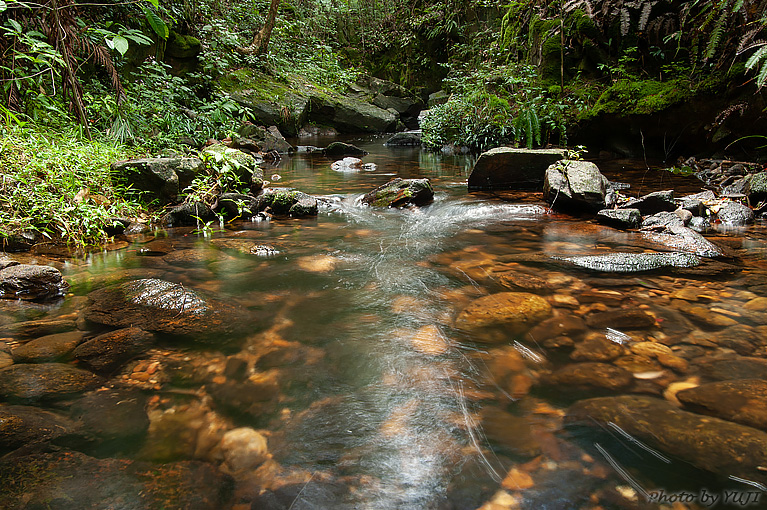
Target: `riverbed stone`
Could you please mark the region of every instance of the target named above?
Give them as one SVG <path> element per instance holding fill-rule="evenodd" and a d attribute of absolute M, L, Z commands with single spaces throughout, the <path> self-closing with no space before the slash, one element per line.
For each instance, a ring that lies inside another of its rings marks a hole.
<path fill-rule="evenodd" d="M 331 142 L 326 148 L 322 150 L 323 154 L 327 156 L 354 156 L 361 157 L 368 154 L 368 152 L 354 145 L 341 142 Z"/>
<path fill-rule="evenodd" d="M 5 335 L 10 335 L 20 340 L 27 340 L 57 333 L 62 333 L 76 329 L 76 321 L 71 319 L 50 319 L 46 318 L 44 319 L 32 320 L 19 322 L 7 325 L 0 328 L 0 334 Z"/>
<path fill-rule="evenodd" d="M 94 323 L 123 328 L 136 327 L 144 330 L 185 337 L 204 342 L 225 344 L 232 336 L 247 330 L 250 323 L 247 312 L 237 305 L 208 297 L 183 285 L 157 279 L 141 279 L 96 290 L 88 295 L 91 303 L 86 309 L 84 315 L 87 320 Z"/>
<path fill-rule="evenodd" d="M 535 294 L 516 292 L 502 292 L 478 298 L 460 312 L 455 321 L 456 328 L 470 331 L 479 328 L 502 325 L 512 333 L 522 333 L 539 322 L 551 316 L 551 307 L 547 300 Z"/>
<path fill-rule="evenodd" d="M 607 339 L 603 333 L 593 332 L 585 336 L 582 342 L 577 343 L 575 348 L 569 357 L 575 361 L 583 361 L 606 362 L 614 360 L 623 354 L 624 350 L 621 346 Z"/>
<path fill-rule="evenodd" d="M 11 402 L 29 402 L 41 400 L 55 400 L 63 398 L 95 388 L 102 384 L 102 379 L 91 372 L 70 365 L 58 363 L 25 364 L 15 364 L 0 370 L 0 397 Z"/>
<path fill-rule="evenodd" d="M 60 414 L 30 406 L 16 405 L 0 405 L 0 455 L 29 444 L 51 441 L 63 436 L 70 436 L 77 435 L 80 428 L 76 422 Z"/>
<path fill-rule="evenodd" d="M 84 337 L 84 333 L 80 331 L 69 332 L 43 336 L 16 347 L 11 350 L 11 354 L 16 363 L 36 363 L 52 361 L 62 361 L 71 358 L 74 350 L 82 341 Z"/>
<path fill-rule="evenodd" d="M 556 260 L 561 260 L 579 267 L 595 271 L 625 273 L 642 272 L 661 269 L 669 267 L 680 268 L 694 267 L 700 264 L 700 260 L 696 255 L 688 253 L 667 253 L 663 252 L 653 253 L 629 253 L 618 252 L 599 255 L 592 255 L 565 257 L 552 257 Z"/>
<path fill-rule="evenodd" d="M 376 170 L 376 165 L 373 163 L 363 163 L 361 159 L 353 157 L 346 157 L 341 160 L 336 161 L 331 164 L 331 170 L 339 172 L 349 172 L 372 171 Z"/>
<path fill-rule="evenodd" d="M 247 472 L 256 468 L 264 462 L 268 458 L 267 441 L 265 437 L 254 429 L 247 427 L 242 427 L 226 431 L 216 448 L 218 455 L 222 456 L 224 466 L 232 473 L 241 472 Z"/>
<path fill-rule="evenodd" d="M 129 327 L 105 333 L 82 343 L 74 351 L 74 357 L 95 372 L 109 372 L 117 369 L 129 360 L 143 353 L 153 345 L 155 340 L 154 334 L 135 327 Z"/>
<path fill-rule="evenodd" d="M 753 357 L 737 356 L 702 359 L 696 360 L 696 364 L 701 374 L 710 379 L 717 380 L 752 379 L 762 379 L 767 380 L 767 359 Z"/>
<path fill-rule="evenodd" d="M 572 391 L 595 390 L 619 391 L 625 389 L 631 385 L 633 381 L 632 373 L 618 366 L 605 363 L 593 362 L 584 362 L 565 365 L 554 372 L 543 381 L 558 391 Z"/>
<path fill-rule="evenodd" d="M 699 233 L 687 227 L 675 225 L 670 225 L 661 231 L 642 231 L 641 233 L 644 238 L 650 241 L 661 244 L 673 250 L 678 251 L 692 253 L 701 257 L 712 258 L 726 257 L 725 252 L 719 247 L 708 240 Z M 656 227 L 650 227 L 652 230 Z"/>
<path fill-rule="evenodd" d="M 640 211 L 637 209 L 603 209 L 597 212 L 597 220 L 602 224 L 622 229 L 632 229 L 640 227 L 642 219 Z"/>
<path fill-rule="evenodd" d="M 63 279 L 61 272 L 53 267 L 44 265 L 16 264 L 0 269 L 0 298 L 9 299 L 19 299 L 29 301 L 41 301 L 55 299 L 64 296 L 69 286 Z"/>
<path fill-rule="evenodd" d="M 407 131 L 395 134 L 386 141 L 384 145 L 388 147 L 403 146 L 415 146 L 420 147 L 422 134 L 421 131 Z"/>
<path fill-rule="evenodd" d="M 552 164 L 565 158 L 565 151 L 561 149 L 526 149 L 507 147 L 498 147 L 482 153 L 476 162 L 468 179 L 468 191 L 485 190 L 501 190 L 505 189 L 518 190 L 538 190 L 543 186 L 546 170 Z"/>
<path fill-rule="evenodd" d="M 664 211 L 646 216 L 642 219 L 641 226 L 644 229 L 660 229 L 662 230 L 673 226 L 684 227 L 685 223 L 683 219 L 679 215 L 674 212 Z"/>
<path fill-rule="evenodd" d="M 161 224 L 167 227 L 192 226 L 196 226 L 202 229 L 206 222 L 215 220 L 216 216 L 209 205 L 203 202 L 185 202 L 173 207 L 164 214 L 160 220 Z"/>
<path fill-rule="evenodd" d="M 635 438 L 663 453 L 682 459 L 702 469 L 728 477 L 733 475 L 762 483 L 767 482 L 767 476 L 760 467 L 764 465 L 764 453 L 767 449 L 767 433 L 753 428 L 712 417 L 703 416 L 678 409 L 665 401 L 650 396 L 623 396 L 595 398 L 579 401 L 568 409 L 565 421 L 568 427 L 604 427 L 609 423 L 613 423 Z"/>
<path fill-rule="evenodd" d="M 482 429 L 488 440 L 498 445 L 503 449 L 512 454 L 524 457 L 531 457 L 540 453 L 541 447 L 533 433 L 529 422 L 525 418 L 516 416 L 495 407 L 489 406 L 482 410 L 481 417 Z"/>
<path fill-rule="evenodd" d="M 533 275 L 516 271 L 499 274 L 497 278 L 503 286 L 516 291 L 524 291 L 541 294 L 549 294 L 554 288 L 546 279 Z"/>
<path fill-rule="evenodd" d="M 197 461 L 187 461 L 159 464 L 121 459 L 97 459 L 76 451 L 63 450 L 53 452 L 37 453 L 0 461 L 0 483 L 5 489 L 0 494 L 0 508 L 52 508 L 63 509 L 86 508 L 116 508 L 127 509 L 182 508 L 200 510 L 218 510 L 229 507 L 234 483 L 230 477 L 211 464 Z"/>
<path fill-rule="evenodd" d="M 541 341 L 562 336 L 571 337 L 576 337 L 586 332 L 588 328 L 583 320 L 579 317 L 569 314 L 562 314 L 544 320 L 529 330 L 526 336 L 534 341 Z"/>
<path fill-rule="evenodd" d="M 551 208 L 569 210 L 582 210 L 596 212 L 605 208 L 605 196 L 608 184 L 607 178 L 603 176 L 596 165 L 591 162 L 576 160 L 561 160 L 548 167 L 545 172 L 543 187 L 544 199 L 551 204 Z"/>
<path fill-rule="evenodd" d="M 762 379 L 741 379 L 739 380 L 714 382 L 681 391 L 676 394 L 677 398 L 688 410 L 738 423 L 763 430 L 767 430 L 767 381 Z"/>
<path fill-rule="evenodd" d="M 127 439 L 131 438 L 138 439 L 146 433 L 149 427 L 149 420 L 146 410 L 147 397 L 140 391 L 133 389 L 109 389 L 111 390 L 90 392 L 73 403 L 70 409 L 70 417 L 82 425 L 85 430 L 103 440 Z"/>
<path fill-rule="evenodd" d="M 767 172 L 764 171 L 749 175 L 745 178 L 748 182 L 748 190 L 747 190 L 749 201 L 753 204 L 755 204 L 762 200 L 767 199 Z"/>
<path fill-rule="evenodd" d="M 755 218 L 753 210 L 749 207 L 743 204 L 736 202 L 725 202 L 719 209 L 716 216 L 723 225 L 728 226 L 741 227 L 753 223 Z"/>
<path fill-rule="evenodd" d="M 260 194 L 256 197 L 255 211 L 264 211 L 268 208 L 271 213 L 277 215 L 287 215 L 295 217 L 316 216 L 318 212 L 318 203 L 316 198 L 301 191 L 290 188 L 264 188 Z"/>
<path fill-rule="evenodd" d="M 622 330 L 644 329 L 652 327 L 656 325 L 655 317 L 640 309 L 632 308 L 622 308 L 601 312 L 592 313 L 586 317 L 586 323 L 590 328 L 599 329 L 612 328 Z"/>
<path fill-rule="evenodd" d="M 371 206 L 378 207 L 400 207 L 411 205 L 421 206 L 432 202 L 434 194 L 430 181 L 427 179 L 409 179 L 395 178 L 387 183 L 371 191 L 362 197 L 362 202 Z"/>
<path fill-rule="evenodd" d="M 641 197 L 632 199 L 621 205 L 621 208 L 630 208 L 639 209 L 642 215 L 652 215 L 662 211 L 674 211 L 677 207 L 674 198 L 674 190 L 665 190 L 648 194 Z"/>

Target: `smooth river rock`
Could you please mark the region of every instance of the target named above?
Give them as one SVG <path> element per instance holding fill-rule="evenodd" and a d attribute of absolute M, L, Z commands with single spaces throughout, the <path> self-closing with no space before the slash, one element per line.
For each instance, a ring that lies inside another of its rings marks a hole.
<path fill-rule="evenodd" d="M 624 389 L 632 384 L 633 378 L 631 372 L 620 367 L 609 364 L 596 362 L 586 362 L 567 365 L 558 369 L 547 378 L 544 382 L 560 391 L 606 390 L 613 391 Z"/>
<path fill-rule="evenodd" d="M 66 417 L 53 412 L 40 409 L 36 407 L 16 405 L 0 405 L 0 456 L 5 453 L 28 444 L 54 440 L 60 437 L 75 434 L 79 428 L 75 422 Z"/>
<path fill-rule="evenodd" d="M 724 381 L 705 384 L 697 387 L 681 391 L 676 394 L 678 400 L 688 409 L 695 412 L 712 416 L 763 430 L 767 429 L 767 380 L 759 379 L 739 379 L 741 380 Z"/>
<path fill-rule="evenodd" d="M 143 353 L 153 345 L 155 340 L 155 335 L 136 327 L 129 327 L 105 333 L 80 344 L 73 353 L 75 358 L 86 365 L 92 370 L 99 372 L 113 371 L 132 358 Z"/>
<path fill-rule="evenodd" d="M 230 337 L 246 330 L 249 324 L 247 311 L 238 306 L 208 297 L 183 285 L 157 279 L 142 279 L 99 289 L 89 294 L 90 304 L 85 311 L 84 316 L 89 322 L 117 327 L 137 327 L 144 330 L 186 337 L 210 343 L 225 343 Z"/>
<path fill-rule="evenodd" d="M 607 423 L 613 423 L 635 438 L 665 454 L 675 456 L 700 468 L 727 477 L 732 475 L 767 484 L 767 474 L 763 470 L 767 448 L 767 433 L 753 428 L 712 417 L 700 415 L 678 409 L 666 401 L 648 396 L 626 396 L 596 398 L 579 401 L 568 409 L 565 421 L 568 426 L 606 427 Z"/>
<path fill-rule="evenodd" d="M 58 363 L 43 363 L 41 364 L 16 364 L 0 370 L 0 397 L 9 401 L 20 401 L 55 400 L 96 388 L 102 383 L 102 379 L 91 372 L 70 365 Z"/>
<path fill-rule="evenodd" d="M 11 354 L 15 362 L 20 363 L 35 363 L 64 360 L 71 357 L 72 353 L 84 337 L 84 333 L 80 331 L 69 332 L 43 336 L 16 347 L 11 350 Z"/>
<path fill-rule="evenodd" d="M 551 306 L 545 298 L 534 294 L 518 292 L 502 292 L 478 298 L 460 312 L 455 321 L 455 327 L 459 329 L 468 330 L 485 327 L 503 325 L 512 333 L 519 333 L 523 332 L 551 315 Z"/>

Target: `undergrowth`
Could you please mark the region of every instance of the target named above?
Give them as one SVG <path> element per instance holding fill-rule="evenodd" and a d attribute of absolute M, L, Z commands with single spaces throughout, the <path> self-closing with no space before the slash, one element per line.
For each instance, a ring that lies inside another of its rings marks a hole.
<path fill-rule="evenodd" d="M 104 228 L 113 225 L 118 218 L 135 217 L 141 213 L 138 193 L 122 186 L 109 167 L 112 162 L 129 157 L 133 153 L 123 145 L 108 139 L 84 140 L 75 129 L 55 130 L 38 127 L 0 125 L 0 165 L 3 169 L 0 185 L 0 238 L 4 239 L 23 232 L 33 231 L 52 241 L 62 241 L 73 247 L 86 247 L 106 243 L 109 237 Z"/>

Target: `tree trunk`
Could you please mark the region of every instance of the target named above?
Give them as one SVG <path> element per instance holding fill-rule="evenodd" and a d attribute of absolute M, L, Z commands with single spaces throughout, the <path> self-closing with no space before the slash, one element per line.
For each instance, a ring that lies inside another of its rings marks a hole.
<path fill-rule="evenodd" d="M 264 26 L 255 35 L 251 44 L 247 48 L 243 48 L 243 53 L 259 55 L 267 52 L 268 46 L 273 28 L 274 28 L 280 0 L 271 0 L 270 6 Z"/>

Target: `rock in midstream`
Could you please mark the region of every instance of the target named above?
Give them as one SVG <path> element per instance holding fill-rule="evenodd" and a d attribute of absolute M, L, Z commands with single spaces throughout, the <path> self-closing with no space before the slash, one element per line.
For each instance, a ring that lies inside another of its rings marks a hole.
<path fill-rule="evenodd" d="M 142 279 L 99 289 L 89 294 L 90 304 L 86 309 L 84 315 L 87 320 L 93 323 L 119 327 L 137 327 L 144 330 L 182 336 L 210 343 L 225 343 L 234 335 L 245 331 L 251 323 L 247 311 L 236 305 L 208 297 L 183 285 L 157 279 Z"/>
<path fill-rule="evenodd" d="M 33 301 L 39 301 L 58 298 L 64 295 L 69 286 L 63 279 L 60 271 L 51 266 L 23 264 L 12 264 L 0 269 L 0 298 L 11 299 L 19 299 Z"/>
<path fill-rule="evenodd" d="M 690 253 L 673 252 L 669 253 L 627 253 L 618 252 L 601 255 L 562 257 L 552 257 L 558 260 L 562 260 L 583 268 L 598 271 L 609 272 L 628 273 L 648 271 L 668 267 L 693 267 L 700 264 L 699 257 Z"/>
<path fill-rule="evenodd" d="M 767 483 L 767 474 L 763 469 L 767 447 L 767 433 L 753 428 L 712 417 L 699 415 L 678 409 L 666 401 L 651 397 L 622 395 L 624 396 L 595 398 L 579 401 L 568 409 L 564 422 L 570 427 L 596 427 L 602 430 L 609 423 L 613 423 L 635 438 L 665 454 L 673 456 L 700 468 L 726 477 L 735 476 L 761 483 Z"/>

